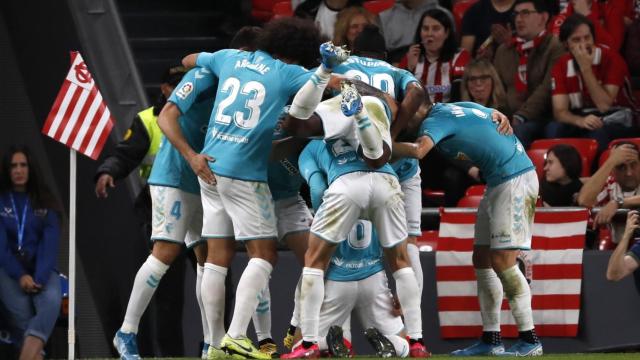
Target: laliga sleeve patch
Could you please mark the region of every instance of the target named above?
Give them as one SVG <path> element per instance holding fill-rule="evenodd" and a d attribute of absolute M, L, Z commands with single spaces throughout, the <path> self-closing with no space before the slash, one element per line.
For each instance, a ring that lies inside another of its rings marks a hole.
<path fill-rule="evenodd" d="M 193 90 L 193 86 L 192 82 L 187 82 L 176 92 L 176 96 L 183 100 L 186 99 Z"/>

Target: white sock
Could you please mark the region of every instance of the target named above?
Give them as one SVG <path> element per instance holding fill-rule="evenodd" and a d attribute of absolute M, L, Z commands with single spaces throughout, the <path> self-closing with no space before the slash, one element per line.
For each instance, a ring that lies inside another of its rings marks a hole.
<path fill-rule="evenodd" d="M 323 93 L 327 85 L 331 75 L 331 72 L 325 69 L 323 65 L 320 65 L 316 70 L 309 80 L 302 86 L 295 96 L 289 111 L 290 115 L 296 118 L 305 120 L 311 117 L 319 103 L 321 102 Z"/>
<path fill-rule="evenodd" d="M 258 341 L 261 341 L 268 338 L 272 338 L 271 333 L 271 313 L 270 304 L 271 300 L 269 286 L 267 285 L 258 295 L 258 304 L 256 310 L 252 316 L 252 319 Z"/>
<path fill-rule="evenodd" d="M 319 269 L 303 267 L 303 276 L 301 290 L 301 329 L 303 340 L 313 342 L 318 341 L 319 322 L 319 316 L 324 297 L 324 271 Z"/>
<path fill-rule="evenodd" d="M 292 316 L 290 323 L 292 326 L 299 327 L 300 325 L 300 296 L 302 279 L 302 275 L 301 275 L 296 286 L 294 297 L 294 308 Z"/>
<path fill-rule="evenodd" d="M 237 286 L 235 306 L 232 320 L 227 333 L 233 338 L 238 338 L 242 336 L 246 336 L 246 331 L 250 320 L 258 305 L 258 295 L 262 289 L 268 286 L 269 278 L 273 268 L 269 262 L 260 258 L 252 258 L 249 261 L 241 277 Z"/>
<path fill-rule="evenodd" d="M 398 335 L 385 335 L 387 338 L 393 345 L 395 349 L 397 356 L 403 358 L 408 356 L 409 352 L 409 344 L 406 338 L 402 337 Z"/>
<path fill-rule="evenodd" d="M 399 301 L 403 312 L 407 334 L 411 339 L 418 339 L 422 338 L 422 321 L 420 305 L 421 305 L 421 299 L 415 274 L 410 266 L 400 269 L 393 273 L 393 276 L 396 282 L 396 289 Z"/>
<path fill-rule="evenodd" d="M 516 323 L 520 332 L 525 331 L 532 330 L 534 327 L 532 314 L 531 299 L 532 298 L 530 289 L 525 277 L 519 269 L 518 265 L 514 265 L 514 266 L 498 274 L 506 295 L 509 300 L 509 305 Z"/>
<path fill-rule="evenodd" d="M 212 263 L 205 263 L 201 283 L 201 294 L 209 335 L 209 337 L 204 339 L 212 346 L 218 347 L 222 338 L 225 334 L 224 321 L 225 295 L 225 281 L 228 270 L 226 267 L 219 266 Z"/>
<path fill-rule="evenodd" d="M 355 114 L 354 117 L 356 121 L 356 133 L 358 140 L 359 140 L 363 150 L 363 154 L 368 158 L 374 160 L 380 158 L 383 154 L 383 141 L 379 130 L 370 120 L 364 104 L 361 111 Z"/>
<path fill-rule="evenodd" d="M 503 286 L 493 268 L 485 269 L 476 268 L 475 270 L 477 281 L 477 290 L 483 326 L 483 331 L 488 332 L 500 332 L 500 314 L 503 295 Z"/>
<path fill-rule="evenodd" d="M 407 250 L 411 263 L 411 267 L 415 273 L 418 284 L 420 294 L 422 294 L 423 286 L 423 271 L 421 265 L 420 257 L 420 253 L 419 249 L 416 244 L 408 243 L 407 246 Z"/>
<path fill-rule="evenodd" d="M 197 265 L 196 290 L 196 296 L 198 304 L 200 311 L 202 325 L 203 331 L 203 336 L 204 342 L 208 343 L 210 338 L 209 327 L 207 322 L 205 310 L 202 299 L 201 292 L 202 277 L 204 272 L 204 266 Z"/>
<path fill-rule="evenodd" d="M 127 307 L 124 320 L 120 330 L 125 333 L 137 333 L 140 320 L 158 286 L 161 279 L 170 266 L 163 263 L 152 255 L 149 256 L 137 272 Z"/>

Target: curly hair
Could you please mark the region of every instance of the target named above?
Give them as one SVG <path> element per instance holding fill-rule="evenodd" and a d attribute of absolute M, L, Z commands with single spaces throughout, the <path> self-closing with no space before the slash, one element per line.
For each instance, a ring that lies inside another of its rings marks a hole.
<path fill-rule="evenodd" d="M 376 24 L 376 19 L 374 15 L 363 7 L 359 6 L 354 6 L 341 10 L 338 14 L 336 20 L 334 34 L 333 43 L 339 46 L 346 45 L 350 47 L 353 44 L 348 44 L 347 34 L 351 23 L 352 19 L 359 15 L 365 17 L 369 25 L 370 24 Z"/>
<path fill-rule="evenodd" d="M 319 54 L 318 50 L 321 43 L 321 36 L 319 31 L 313 21 L 293 17 L 274 19 L 266 24 L 263 31 L 260 35 L 257 42 L 257 48 L 268 53 L 274 57 L 289 62 L 296 63 L 307 68 L 312 68 L 318 66 L 318 62 Z"/>

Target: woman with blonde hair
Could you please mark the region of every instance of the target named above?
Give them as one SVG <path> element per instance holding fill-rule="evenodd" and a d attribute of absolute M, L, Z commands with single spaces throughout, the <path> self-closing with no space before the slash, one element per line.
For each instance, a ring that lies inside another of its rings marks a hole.
<path fill-rule="evenodd" d="M 465 72 L 462 79 L 461 94 L 462 101 L 472 101 L 487 107 L 495 108 L 503 112 L 506 105 L 506 94 L 502 83 L 492 63 L 485 59 L 476 59 L 467 64 Z"/>
<path fill-rule="evenodd" d="M 377 17 L 363 7 L 359 6 L 353 6 L 343 10 L 338 13 L 335 25 L 333 43 L 339 46 L 345 45 L 351 50 L 355 39 L 362 31 L 366 25 L 373 24 L 377 24 Z"/>

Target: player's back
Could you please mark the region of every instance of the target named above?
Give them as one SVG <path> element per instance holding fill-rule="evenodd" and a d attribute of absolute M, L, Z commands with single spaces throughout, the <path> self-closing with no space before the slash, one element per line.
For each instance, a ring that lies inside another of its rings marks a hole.
<path fill-rule="evenodd" d="M 210 165 L 214 172 L 223 176 L 254 181 L 267 181 L 267 164 L 273 131 L 279 115 L 286 103 L 308 79 L 311 74 L 300 66 L 286 64 L 261 51 L 251 52 L 236 50 L 222 50 L 212 54 L 202 53 L 198 55 L 197 64 L 210 70 L 222 80 L 217 88 L 216 97 L 205 142 L 204 152 L 217 159 Z"/>
<path fill-rule="evenodd" d="M 274 200 L 280 200 L 298 195 L 301 186 L 304 181 L 298 168 L 298 154 L 293 154 L 277 161 L 269 161 L 268 168 L 268 184 Z M 273 140 L 278 140 L 284 137 L 280 128 L 276 127 L 273 136 Z"/>
<path fill-rule="evenodd" d="M 209 71 L 200 67 L 192 69 L 186 73 L 167 101 L 177 106 L 181 114 L 178 120 L 183 134 L 189 144 L 195 152 L 200 152 L 203 147 L 208 122 L 213 107 L 215 91 L 217 84 L 217 78 Z M 200 189 L 196 176 L 187 162 L 165 137 L 163 137 L 149 180 L 150 184 L 176 187 L 191 193 L 199 193 Z"/>
<path fill-rule="evenodd" d="M 370 221 L 364 220 L 358 220 L 345 241 L 341 242 L 337 247 L 331 259 L 326 272 L 326 279 L 336 281 L 356 281 L 364 279 L 384 269 L 382 261 L 382 250 L 375 229 Z"/>
<path fill-rule="evenodd" d="M 491 110 L 475 104 L 456 103 L 444 104 L 439 103 L 434 105 L 426 120 L 422 123 L 420 135 L 429 135 L 436 145 L 438 150 L 448 157 L 455 159 L 470 160 L 481 170 L 486 181 L 489 186 L 495 186 L 533 168 L 533 164 L 526 154 L 522 145 L 515 135 L 502 135 L 498 133 L 496 124 L 492 121 Z"/>

